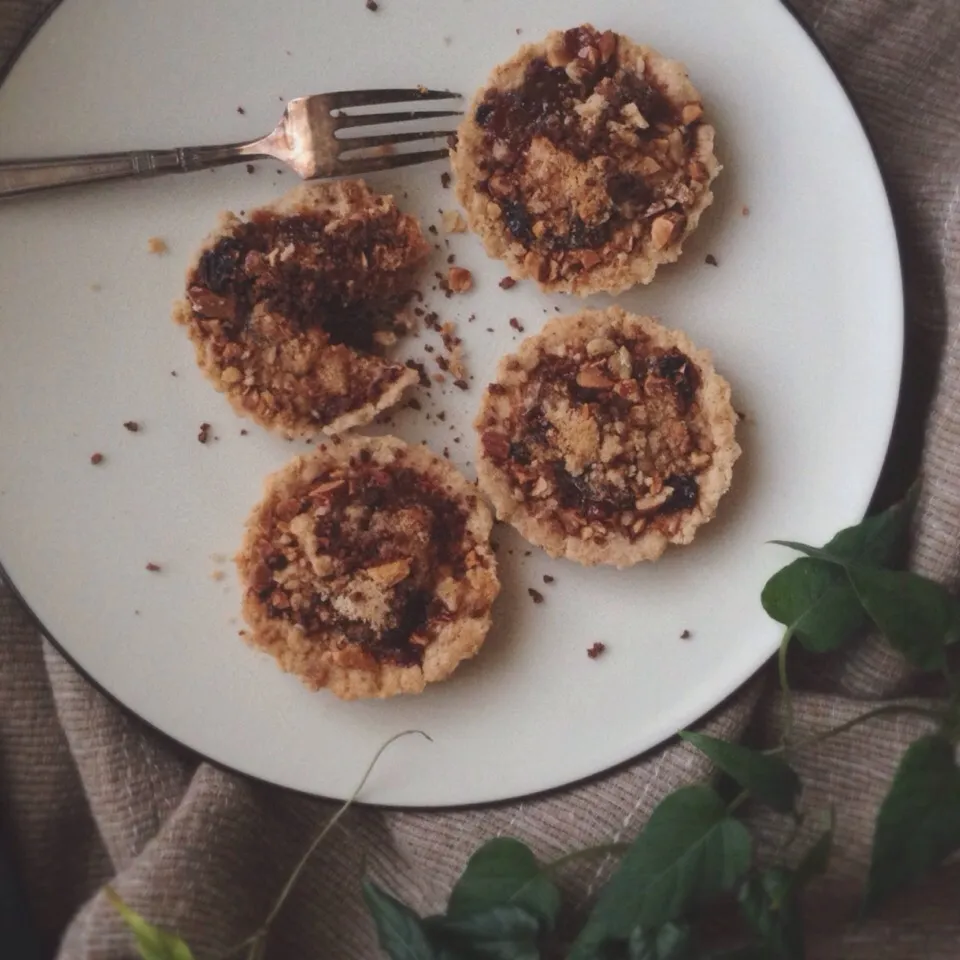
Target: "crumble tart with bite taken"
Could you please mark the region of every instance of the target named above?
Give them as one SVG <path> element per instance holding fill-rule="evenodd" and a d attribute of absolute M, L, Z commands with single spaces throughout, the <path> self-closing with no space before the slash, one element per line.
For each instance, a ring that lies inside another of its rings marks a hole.
<path fill-rule="evenodd" d="M 721 498 L 731 485 L 733 467 L 741 452 L 734 435 L 737 416 L 731 404 L 729 384 L 715 371 L 709 354 L 696 348 L 684 334 L 666 329 L 651 318 L 631 315 L 616 307 L 554 319 L 500 363 L 497 380 L 486 389 L 476 426 L 480 437 L 479 483 L 496 508 L 498 518 L 513 525 L 524 537 L 556 557 L 565 557 L 586 565 L 607 564 L 623 567 L 660 557 L 669 544 L 690 544 L 698 528 L 714 516 Z"/>
<path fill-rule="evenodd" d="M 225 213 L 187 273 L 186 298 L 175 305 L 174 319 L 188 329 L 200 368 L 241 414 L 288 435 L 310 437 L 321 431 L 333 434 L 370 422 L 378 412 L 394 405 L 419 376 L 414 370 L 385 358 L 384 350 L 409 328 L 403 311 L 413 292 L 415 275 L 429 251 L 417 219 L 399 211 L 392 197 L 374 194 L 360 181 L 302 184 L 278 201 L 253 211 L 246 220 Z"/>
<path fill-rule="evenodd" d="M 504 260 L 515 279 L 533 278 L 544 290 L 587 295 L 603 291 L 615 293 L 652 280 L 659 265 L 678 260 L 683 242 L 714 198 L 710 186 L 721 169 L 714 152 L 714 128 L 705 122 L 701 98 L 682 65 L 613 32 L 586 26 L 550 33 L 543 43 L 524 46 L 514 57 L 495 69 L 486 86 L 478 93 L 458 131 L 452 162 L 457 178 L 457 192 L 472 229 L 481 237 L 490 256 Z"/>
<path fill-rule="evenodd" d="M 446 679 L 462 661 L 477 654 L 491 625 L 491 607 L 499 592 L 496 563 L 489 541 L 493 517 L 473 486 L 449 464 L 421 446 L 411 447 L 396 439 L 352 437 L 297 458 L 267 480 L 264 499 L 252 512 L 237 563 L 244 590 L 243 613 L 249 627 L 246 637 L 252 645 L 274 655 L 280 666 L 314 690 L 326 687 L 341 698 L 352 699 L 422 692 L 427 683 Z"/>

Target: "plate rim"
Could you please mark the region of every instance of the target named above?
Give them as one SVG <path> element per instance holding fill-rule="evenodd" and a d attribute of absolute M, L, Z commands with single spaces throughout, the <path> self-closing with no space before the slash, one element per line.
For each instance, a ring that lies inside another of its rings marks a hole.
<path fill-rule="evenodd" d="M 906 301 L 904 251 L 902 228 L 893 204 L 887 167 L 878 150 L 875 139 L 865 121 L 862 108 L 819 37 L 798 11 L 794 0 L 772 0 L 788 13 L 798 28 L 807 36 L 829 70 L 853 112 L 873 159 L 889 212 L 898 266 L 900 324 L 898 328 L 900 361 L 895 400 L 887 429 L 887 441 L 863 515 L 868 515 L 892 456 L 896 422 L 902 414 L 905 372 Z M 343 802 L 337 798 L 283 784 L 216 759 L 189 745 L 145 718 L 100 683 L 51 633 L 9 575 L 0 555 L 0 579 L 38 632 L 85 682 L 141 727 L 187 756 L 221 771 L 294 795 L 335 803 Z M 558 785 L 498 799 L 475 802 L 408 805 L 354 800 L 350 805 L 377 810 L 417 813 L 492 809 L 509 804 L 543 798 L 574 789 L 615 774 L 656 751 L 663 749 L 678 738 L 672 734 L 616 764 Z M 4 83 L 26 50 L 55 14 L 62 8 L 64 0 L 54 0 L 16 45 L 6 63 L 0 67 L 0 87 Z M 690 722 L 698 723 L 717 712 L 740 691 L 756 681 L 758 675 L 777 653 L 773 649 L 747 677 L 737 683 L 714 704 Z"/>

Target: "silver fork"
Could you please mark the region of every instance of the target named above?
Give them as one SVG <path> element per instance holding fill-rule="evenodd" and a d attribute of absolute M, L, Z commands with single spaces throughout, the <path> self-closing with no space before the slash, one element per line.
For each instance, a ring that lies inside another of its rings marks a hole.
<path fill-rule="evenodd" d="M 153 176 L 168 173 L 182 173 L 258 159 L 273 158 L 288 165 L 304 179 L 353 176 L 433 161 L 447 156 L 447 148 L 385 155 L 381 152 L 398 144 L 447 137 L 453 130 L 412 131 L 363 135 L 363 127 L 459 116 L 461 111 L 451 110 L 344 114 L 343 109 L 424 101 L 459 99 L 459 94 L 418 88 L 336 92 L 289 100 L 282 119 L 271 134 L 253 141 L 220 145 L 0 162 L 0 199 L 65 186 L 93 182 Z M 362 135 L 339 137 L 336 133 L 348 130 Z M 380 155 L 361 154 L 369 150 L 381 151 Z"/>

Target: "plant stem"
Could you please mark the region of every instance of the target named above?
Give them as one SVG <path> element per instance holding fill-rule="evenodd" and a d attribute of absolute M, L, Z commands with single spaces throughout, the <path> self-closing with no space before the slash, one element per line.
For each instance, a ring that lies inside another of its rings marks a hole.
<path fill-rule="evenodd" d="M 749 799 L 751 791 L 744 789 L 730 801 L 727 807 L 727 813 L 732 814 Z"/>
<path fill-rule="evenodd" d="M 778 657 L 778 668 L 779 678 L 783 699 L 783 730 L 781 740 L 785 750 L 788 746 L 793 736 L 794 716 L 792 695 L 787 672 L 787 656 L 790 642 L 793 636 L 793 627 L 789 627 L 785 632 L 781 641 Z"/>
<path fill-rule="evenodd" d="M 864 713 L 838 726 L 827 730 L 791 745 L 790 749 L 798 751 L 835 737 L 852 729 L 860 724 L 881 716 L 903 714 L 922 716 L 939 722 L 943 720 L 942 714 L 935 710 L 909 704 L 887 704 Z M 763 752 L 768 755 L 777 755 L 786 751 L 787 745 L 781 745 Z"/>
<path fill-rule="evenodd" d="M 265 920 L 255 932 L 228 952 L 225 956 L 232 957 L 244 948 L 249 947 L 248 960 L 259 960 L 263 953 L 264 940 L 307 864 L 317 848 L 350 808 L 363 789 L 382 755 L 391 745 L 402 738 L 413 735 L 420 735 L 432 743 L 432 738 L 421 730 L 407 730 L 395 735 L 382 744 L 367 767 L 358 785 L 350 796 L 323 827 L 304 852 L 274 903 Z"/>
<path fill-rule="evenodd" d="M 630 848 L 631 844 L 626 842 L 612 842 L 578 850 L 563 856 L 543 866 L 543 872 L 552 872 L 560 869 L 572 862 L 581 859 L 586 859 L 594 856 L 609 855 L 616 855 L 624 853 Z"/>

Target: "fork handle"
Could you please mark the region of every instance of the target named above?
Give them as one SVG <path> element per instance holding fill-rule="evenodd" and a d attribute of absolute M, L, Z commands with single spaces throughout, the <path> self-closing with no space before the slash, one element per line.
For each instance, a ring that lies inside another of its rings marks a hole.
<path fill-rule="evenodd" d="M 155 176 L 168 173 L 182 173 L 258 159 L 265 156 L 255 150 L 257 141 L 213 146 L 189 147 L 152 151 L 137 151 L 44 159 L 34 159 L 0 162 L 0 199 L 67 186 L 94 182 Z"/>

